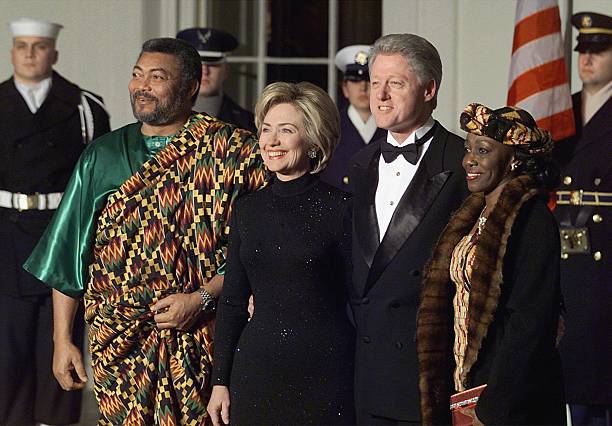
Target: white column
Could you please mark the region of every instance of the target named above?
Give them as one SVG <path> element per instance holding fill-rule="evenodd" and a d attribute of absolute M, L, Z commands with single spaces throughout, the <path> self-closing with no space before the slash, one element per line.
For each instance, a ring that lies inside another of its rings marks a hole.
<path fill-rule="evenodd" d="M 267 49 L 266 42 L 266 31 L 262 30 L 266 27 L 266 0 L 257 0 L 258 4 L 257 14 L 258 13 L 258 29 L 257 55 L 258 59 L 257 66 L 257 92 L 259 95 L 263 91 L 267 79 L 266 66 L 264 59 L 267 54 L 266 49 Z"/>
<path fill-rule="evenodd" d="M 178 0 L 178 30 L 194 27 L 198 26 L 198 0 Z"/>
<path fill-rule="evenodd" d="M 337 37 L 338 21 L 338 7 L 337 0 L 329 0 L 328 37 L 328 55 L 329 59 L 327 69 L 328 67 L 328 93 L 334 102 L 336 102 L 337 88 L 337 70 L 333 60 L 338 49 L 337 43 L 338 35 Z"/>
<path fill-rule="evenodd" d="M 179 0 L 161 0 L 160 5 L 160 24 L 159 31 L 161 37 L 174 37 L 178 29 L 179 17 Z"/>

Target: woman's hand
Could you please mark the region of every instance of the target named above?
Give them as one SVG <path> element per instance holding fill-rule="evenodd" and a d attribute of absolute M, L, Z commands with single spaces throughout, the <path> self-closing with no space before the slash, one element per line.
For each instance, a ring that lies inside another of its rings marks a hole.
<path fill-rule="evenodd" d="M 230 414 L 229 410 L 230 406 L 230 401 L 229 390 L 227 386 L 219 385 L 214 385 L 207 408 L 207 412 L 209 413 L 213 426 L 217 426 L 228 425 L 230 421 Z"/>

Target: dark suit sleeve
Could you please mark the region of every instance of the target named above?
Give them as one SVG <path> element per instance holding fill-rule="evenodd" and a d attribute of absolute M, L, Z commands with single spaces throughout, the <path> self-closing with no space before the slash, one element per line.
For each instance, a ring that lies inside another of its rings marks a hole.
<path fill-rule="evenodd" d="M 542 204 L 538 205 L 524 206 L 513 227 L 504 262 L 504 282 L 502 286 L 502 296 L 496 321 L 504 321 L 504 332 L 496 351 L 489 375 L 488 386 L 481 396 L 476 409 L 477 417 L 486 424 L 523 424 L 526 404 L 531 402 L 526 399 L 547 393 L 546 383 L 539 380 L 541 369 L 551 362 L 546 360 L 554 350 L 554 344 L 558 322 L 560 300 L 559 279 L 559 263 L 560 255 L 558 229 L 551 214 Z"/>
<path fill-rule="evenodd" d="M 213 371 L 212 384 L 229 386 L 234 353 L 242 332 L 248 321 L 248 300 L 251 294 L 251 287 L 243 264 L 240 258 L 240 249 L 241 243 L 239 221 L 238 217 L 240 212 L 236 211 L 231 221 L 232 223 L 228 249 L 227 268 L 222 292 L 218 304 L 215 338 L 214 366 Z"/>

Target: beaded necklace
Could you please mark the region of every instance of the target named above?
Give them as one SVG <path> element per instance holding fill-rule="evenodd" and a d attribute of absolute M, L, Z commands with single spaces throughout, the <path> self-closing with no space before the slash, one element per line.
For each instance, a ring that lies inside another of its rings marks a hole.
<path fill-rule="evenodd" d="M 487 206 L 485 205 L 478 218 L 477 223 L 477 235 L 480 236 L 483 230 L 487 220 L 487 217 L 484 216 L 485 211 Z"/>

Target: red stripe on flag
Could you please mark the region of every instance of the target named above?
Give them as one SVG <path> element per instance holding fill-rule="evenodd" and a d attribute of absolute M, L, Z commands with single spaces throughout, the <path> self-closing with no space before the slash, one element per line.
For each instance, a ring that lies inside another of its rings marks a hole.
<path fill-rule="evenodd" d="M 527 17 L 518 23 L 516 25 L 514 35 L 512 53 L 513 53 L 525 44 L 542 37 L 553 33 L 560 32 L 560 25 L 559 8 L 555 6 L 551 8 L 545 9 Z"/>
<path fill-rule="evenodd" d="M 569 86 L 564 56 L 541 65 L 536 64 L 551 57 L 541 50 L 554 48 L 556 52 L 562 52 L 560 24 L 558 2 L 553 0 L 554 6 L 540 10 L 516 22 L 513 44 L 512 63 L 510 69 L 513 74 L 515 67 L 521 70 L 526 70 L 516 77 L 511 73 L 512 79 L 508 92 L 508 105 L 514 106 L 533 95 L 541 94 L 530 102 L 536 110 L 529 112 L 536 116 L 546 116 L 555 107 L 565 108 L 558 105 L 570 105 Z M 575 131 L 575 124 L 571 107 L 565 110 L 538 120 L 538 125 L 550 131 L 555 141 L 573 135 Z M 526 3 L 537 0 L 517 0 L 517 19 L 525 8 Z M 560 37 L 549 37 L 544 44 L 532 42 L 557 33 Z M 531 11 L 534 3 L 529 3 Z M 522 46 L 524 48 L 515 54 Z M 551 47 L 551 44 L 559 44 Z"/>
<path fill-rule="evenodd" d="M 560 58 L 529 70 L 519 76 L 513 81 L 508 93 L 508 105 L 515 105 L 522 100 L 534 94 L 563 84 L 567 84 L 568 80 L 566 74 L 564 58 Z"/>
<path fill-rule="evenodd" d="M 554 141 L 557 141 L 574 135 L 575 131 L 574 115 L 572 109 L 568 109 L 538 120 L 537 123 L 539 127 L 549 130 Z"/>

